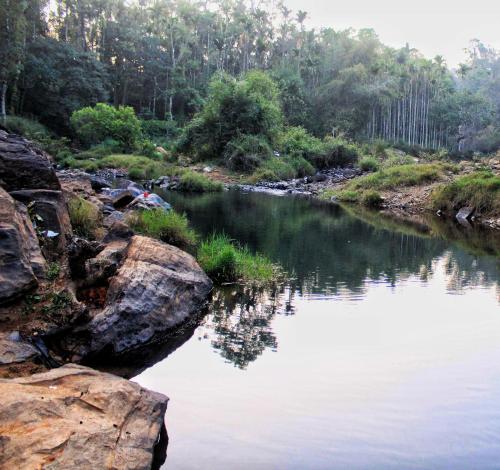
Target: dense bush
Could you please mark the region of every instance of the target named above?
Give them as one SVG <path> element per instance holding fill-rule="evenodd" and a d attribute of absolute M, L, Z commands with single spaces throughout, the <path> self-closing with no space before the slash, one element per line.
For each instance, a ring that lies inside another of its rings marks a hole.
<path fill-rule="evenodd" d="M 273 154 L 272 150 L 267 141 L 262 137 L 251 135 L 243 135 L 232 139 L 226 146 L 223 154 L 223 158 L 225 166 L 236 171 L 252 172 L 264 162 L 272 158 Z"/>
<path fill-rule="evenodd" d="M 86 107 L 74 112 L 71 116 L 71 125 L 82 144 L 89 147 L 103 143 L 107 139 L 112 139 L 122 145 L 127 150 L 133 150 L 141 138 L 141 125 L 132 107 L 121 107 L 117 108 L 103 103 L 99 103 L 94 107 Z"/>
<path fill-rule="evenodd" d="M 443 185 L 434 190 L 431 196 L 432 205 L 435 210 L 439 209 L 451 212 L 466 206 L 473 207 L 480 213 L 491 213 L 500 214 L 500 177 L 495 175 L 489 171 L 480 171 L 469 175 L 463 176 L 458 178 L 450 184 Z"/>
<path fill-rule="evenodd" d="M 369 171 L 373 172 L 378 170 L 380 165 L 378 160 L 376 158 L 372 157 L 363 157 L 359 163 L 360 168 L 364 171 Z"/>
<path fill-rule="evenodd" d="M 201 159 L 216 159 L 224 155 L 228 144 L 243 136 L 256 136 L 272 146 L 281 128 L 283 119 L 276 85 L 268 75 L 260 71 L 253 71 L 246 74 L 242 80 L 237 80 L 225 74 L 217 75 L 210 83 L 209 92 L 206 102 L 201 112 L 197 114 L 186 128 L 184 134 L 179 143 L 178 151 L 191 153 Z M 229 150 L 227 156 L 232 153 Z"/>
<path fill-rule="evenodd" d="M 308 133 L 303 127 L 289 127 L 282 132 L 279 136 L 278 143 L 279 149 L 282 154 L 290 156 L 298 156 L 308 160 L 312 160 L 314 156 L 322 153 L 324 149 L 322 141 Z"/>
<path fill-rule="evenodd" d="M 359 156 L 359 149 L 356 145 L 341 138 L 326 137 L 322 144 L 321 152 L 311 156 L 310 161 L 315 168 L 327 168 L 340 167 L 356 163 Z"/>
<path fill-rule="evenodd" d="M 190 227 L 186 216 L 172 211 L 166 211 L 159 208 L 142 211 L 136 211 L 128 216 L 127 221 L 131 228 L 138 233 L 155 238 L 184 249 L 194 246 L 197 238 L 196 234 Z"/>
<path fill-rule="evenodd" d="M 165 147 L 170 147 L 170 143 L 179 136 L 181 131 L 176 122 L 174 121 L 151 119 L 147 120 L 140 120 L 143 136 L 157 145 Z"/>

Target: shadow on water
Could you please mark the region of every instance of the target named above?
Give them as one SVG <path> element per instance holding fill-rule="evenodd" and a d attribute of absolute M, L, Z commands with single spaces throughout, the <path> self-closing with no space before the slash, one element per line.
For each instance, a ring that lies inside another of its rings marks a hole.
<path fill-rule="evenodd" d="M 231 191 L 217 194 L 191 195 L 176 193 L 160 193 L 177 211 L 186 213 L 195 229 L 203 236 L 223 232 L 239 242 L 281 264 L 290 275 L 290 279 L 285 286 L 273 291 L 236 287 L 220 289 L 215 292 L 206 324 L 211 332 L 211 345 L 226 360 L 242 370 L 254 361 L 267 349 L 276 350 L 279 344 L 271 325 L 276 314 L 294 315 L 294 302 L 299 297 L 326 299 L 338 297 L 354 300 L 363 298 L 369 286 L 375 282 L 393 286 L 412 277 L 426 284 L 435 274 L 437 260 L 444 260 L 448 291 L 457 293 L 468 287 L 490 287 L 498 283 L 500 244 L 497 234 L 488 230 L 468 229 L 433 218 L 417 221 L 404 221 L 385 216 L 377 212 L 347 208 L 300 197 L 277 197 L 264 194 Z"/>

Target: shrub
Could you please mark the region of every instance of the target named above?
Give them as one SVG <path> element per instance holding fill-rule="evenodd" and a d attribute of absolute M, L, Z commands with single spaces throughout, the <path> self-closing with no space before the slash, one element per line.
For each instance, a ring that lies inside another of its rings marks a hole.
<path fill-rule="evenodd" d="M 283 117 L 280 105 L 278 88 L 271 78 L 265 73 L 261 71 L 250 71 L 239 81 L 226 74 L 217 74 L 210 83 L 208 96 L 203 108 L 187 126 L 179 143 L 178 150 L 182 152 L 191 152 L 199 159 L 213 159 L 218 158 L 225 153 L 226 147 L 233 139 L 237 139 L 244 135 L 257 136 L 272 146 L 282 125 Z"/>
<path fill-rule="evenodd" d="M 20 135 L 29 139 L 38 141 L 38 140 L 50 137 L 50 133 L 46 127 L 37 121 L 36 121 L 18 116 L 8 116 L 4 124 L 8 131 L 12 133 Z"/>
<path fill-rule="evenodd" d="M 59 263 L 54 262 L 49 264 L 46 275 L 48 280 L 53 281 L 57 279 L 58 278 L 61 271 L 61 267 Z"/>
<path fill-rule="evenodd" d="M 278 141 L 278 146 L 281 153 L 285 155 L 301 157 L 308 160 L 312 160 L 315 155 L 321 154 L 324 149 L 323 144 L 321 140 L 311 135 L 302 127 L 290 127 L 280 134 Z"/>
<path fill-rule="evenodd" d="M 450 212 L 454 211 L 466 206 L 474 207 L 480 213 L 489 213 L 500 214 L 500 176 L 495 175 L 489 171 L 479 171 L 472 174 L 460 177 L 451 183 L 439 187 L 434 190 L 431 196 L 431 201 L 432 207 L 436 210 L 440 209 Z"/>
<path fill-rule="evenodd" d="M 381 190 L 387 190 L 401 187 L 414 186 L 430 182 L 439 180 L 445 170 L 452 169 L 451 165 L 433 163 L 431 164 L 413 164 L 397 166 L 383 169 L 369 175 L 364 176 L 352 181 L 348 184 L 347 189 L 356 190 L 364 190 L 368 189 Z"/>
<path fill-rule="evenodd" d="M 364 171 L 368 171 L 373 172 L 378 170 L 379 168 L 379 162 L 376 158 L 372 157 L 364 157 L 360 162 L 359 164 L 360 168 Z"/>
<path fill-rule="evenodd" d="M 148 120 L 140 120 L 143 136 L 158 145 L 164 145 L 178 137 L 181 131 L 177 125 L 176 121 L 165 120 L 150 119 Z"/>
<path fill-rule="evenodd" d="M 335 167 L 340 167 L 355 163 L 357 161 L 359 154 L 359 150 L 357 146 L 340 138 L 326 137 L 322 143 L 318 153 L 312 155 L 308 158 L 314 167 L 321 169 Z"/>
<path fill-rule="evenodd" d="M 87 147 L 100 144 L 109 138 L 113 139 L 121 144 L 128 150 L 134 149 L 141 136 L 141 127 L 139 119 L 136 116 L 132 107 L 121 107 L 117 108 L 103 103 L 99 103 L 94 107 L 86 107 L 72 113 L 70 121 L 73 129 L 81 142 Z"/>
<path fill-rule="evenodd" d="M 202 243 L 198 251 L 198 260 L 200 265 L 213 280 L 219 283 L 240 281 L 258 283 L 271 283 L 279 277 L 279 268 L 266 258 L 260 255 L 254 255 L 246 248 L 242 248 L 235 246 L 231 240 L 225 235 L 214 235 Z"/>
<path fill-rule="evenodd" d="M 182 191 L 191 192 L 218 192 L 223 190 L 223 186 L 221 182 L 214 181 L 210 179 L 204 175 L 191 171 L 187 171 L 182 174 L 178 186 L 178 190 Z"/>
<path fill-rule="evenodd" d="M 362 193 L 360 201 L 364 206 L 376 208 L 381 206 L 383 202 L 382 198 L 378 192 L 371 190 L 369 190 L 363 193 Z"/>
<path fill-rule="evenodd" d="M 78 235 L 89 238 L 94 238 L 96 230 L 99 227 L 101 215 L 97 206 L 86 200 L 80 197 L 75 197 L 69 201 L 68 206 L 71 224 L 73 229 Z"/>
<path fill-rule="evenodd" d="M 264 162 L 274 156 L 270 146 L 264 138 L 252 135 L 242 135 L 231 140 L 226 146 L 223 154 L 223 158 L 225 166 L 236 171 L 252 172 Z"/>
<path fill-rule="evenodd" d="M 128 216 L 127 221 L 133 230 L 138 233 L 158 239 L 162 241 L 184 249 L 191 247 L 196 244 L 196 234 L 189 226 L 186 215 L 176 213 L 174 210 L 166 211 L 160 208 L 154 209 L 134 212 Z"/>
<path fill-rule="evenodd" d="M 381 166 L 384 168 L 389 168 L 395 166 L 407 165 L 415 163 L 415 158 L 409 155 L 389 149 L 386 152 L 387 158 L 382 162 Z"/>

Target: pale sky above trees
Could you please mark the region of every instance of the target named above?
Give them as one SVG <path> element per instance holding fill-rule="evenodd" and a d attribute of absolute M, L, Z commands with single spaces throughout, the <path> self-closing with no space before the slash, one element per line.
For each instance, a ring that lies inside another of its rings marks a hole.
<path fill-rule="evenodd" d="M 407 42 L 413 47 L 419 49 L 426 57 L 433 57 L 438 54 L 444 56 L 449 66 L 454 67 L 465 59 L 464 49 L 468 46 L 470 40 L 476 38 L 496 48 L 500 48 L 500 0 L 475 0 L 471 3 L 460 0 L 420 0 L 416 1 L 392 0 L 349 0 L 345 1 L 329 0 L 285 0 L 286 5 L 295 11 L 304 10 L 308 12 L 308 18 L 305 23 L 307 27 L 316 27 L 329 26 L 335 29 L 356 28 L 373 28 L 384 43 L 394 47 L 402 47 Z"/>

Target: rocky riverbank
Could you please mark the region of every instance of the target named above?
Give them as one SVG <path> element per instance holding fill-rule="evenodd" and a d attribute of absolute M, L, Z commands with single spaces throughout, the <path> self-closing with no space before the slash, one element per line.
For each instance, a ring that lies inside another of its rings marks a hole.
<path fill-rule="evenodd" d="M 170 206 L 159 198 L 149 197 L 139 185 L 124 181 L 122 190 L 114 191 L 105 179 L 78 172 L 55 172 L 51 157 L 26 140 L 0 129 L 0 378 L 0 392 L 4 398 L 0 407 L 1 467 L 38 468 L 50 463 L 55 468 L 148 468 L 164 460 L 166 447 L 156 445 L 167 434 L 162 431 L 167 398 L 118 377 L 73 364 L 77 363 L 98 366 L 104 357 L 118 371 L 121 358 L 143 357 L 149 345 L 160 343 L 169 333 L 199 318 L 206 304 L 213 285 L 192 256 L 172 246 L 134 233 L 124 222 L 127 213 L 136 210 Z M 92 236 L 82 232 L 74 213 L 83 208 L 96 220 Z"/>

